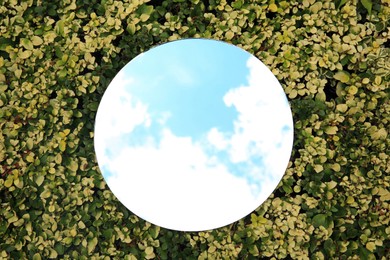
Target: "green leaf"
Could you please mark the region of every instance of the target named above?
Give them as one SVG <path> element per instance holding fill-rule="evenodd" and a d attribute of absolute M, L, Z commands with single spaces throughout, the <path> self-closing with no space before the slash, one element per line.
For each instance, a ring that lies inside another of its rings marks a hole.
<path fill-rule="evenodd" d="M 335 248 L 333 240 L 330 238 L 326 240 L 324 244 L 324 248 L 326 251 L 328 255 L 333 255 L 335 251 Z"/>
<path fill-rule="evenodd" d="M 328 217 L 324 214 L 319 214 L 315 215 L 312 219 L 312 223 L 314 227 L 317 227 L 322 226 L 326 227 L 326 217 Z"/>
<path fill-rule="evenodd" d="M 240 9 L 242 7 L 243 3 L 243 1 L 241 0 L 237 0 L 231 4 L 232 7 L 236 9 Z"/>
<path fill-rule="evenodd" d="M 341 81 L 342 83 L 346 83 L 349 82 L 350 78 L 350 74 L 348 72 L 342 71 L 338 71 L 340 72 L 337 72 L 334 76 L 335 79 Z"/>
<path fill-rule="evenodd" d="M 336 7 L 339 9 L 349 0 L 341 0 L 338 6 Z"/>
<path fill-rule="evenodd" d="M 158 236 L 160 229 L 160 227 L 155 225 L 151 227 L 151 229 L 150 227 L 148 231 L 153 239 L 156 239 Z"/>
<path fill-rule="evenodd" d="M 251 245 L 249 249 L 249 253 L 253 255 L 253 256 L 257 256 L 259 255 L 259 251 L 256 245 Z"/>
<path fill-rule="evenodd" d="M 369 15 L 370 16 L 371 16 L 372 8 L 372 1 L 370 0 L 360 0 L 362 4 L 367 11 Z"/>
<path fill-rule="evenodd" d="M 64 246 L 62 244 L 58 243 L 57 242 L 54 248 L 59 255 L 65 254 L 64 253 Z"/>
<path fill-rule="evenodd" d="M 133 35 L 134 33 L 135 35 L 136 29 L 136 25 L 133 23 L 129 23 L 126 29 L 127 29 L 128 32 Z"/>
<path fill-rule="evenodd" d="M 56 23 L 55 30 L 56 34 L 62 36 L 64 36 L 64 20 L 60 20 Z"/>
<path fill-rule="evenodd" d="M 76 172 L 78 169 L 78 165 L 77 161 L 71 160 L 67 166 L 67 168 L 71 170 L 72 172 Z"/>
<path fill-rule="evenodd" d="M 99 104 L 98 102 L 92 102 L 88 104 L 87 107 L 88 109 L 94 112 L 97 111 Z"/>
<path fill-rule="evenodd" d="M 286 184 L 283 184 L 282 189 L 283 187 L 283 190 L 287 193 L 285 194 L 289 194 L 293 192 L 292 188 L 290 188 L 292 187 Z"/>
<path fill-rule="evenodd" d="M 61 70 L 57 72 L 57 73 L 60 79 L 61 78 L 65 78 L 67 75 L 67 70 L 65 69 L 61 69 Z"/>
<path fill-rule="evenodd" d="M 144 4 L 142 5 L 138 8 L 137 13 L 141 15 L 141 14 L 145 14 L 150 16 L 152 14 L 154 7 L 152 5 L 148 5 Z"/>

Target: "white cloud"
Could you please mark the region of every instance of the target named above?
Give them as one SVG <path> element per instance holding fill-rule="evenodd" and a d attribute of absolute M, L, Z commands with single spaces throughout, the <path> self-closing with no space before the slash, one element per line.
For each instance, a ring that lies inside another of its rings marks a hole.
<path fill-rule="evenodd" d="M 292 120 L 290 110 L 283 91 L 277 80 L 264 64 L 254 57 L 251 57 L 247 63 L 249 69 L 248 86 L 243 86 L 230 90 L 224 97 L 224 101 L 227 106 L 234 106 L 239 114 L 238 118 L 234 123 L 234 133 L 230 140 L 226 140 L 230 145 L 230 153 L 232 162 L 245 162 L 251 159 L 252 156 L 262 156 L 269 173 L 283 175 L 285 165 L 279 163 L 286 161 L 289 157 L 292 144 L 292 131 L 281 131 L 285 125 L 292 127 Z"/>
<path fill-rule="evenodd" d="M 213 127 L 208 133 L 207 135 L 207 139 L 209 143 L 213 145 L 216 149 L 221 150 L 225 150 L 227 147 L 228 143 L 224 136 L 223 135 L 217 128 Z"/>
<path fill-rule="evenodd" d="M 131 133 L 136 126 L 142 125 L 146 127 L 150 126 L 151 120 L 147 110 L 147 106 L 134 98 L 127 90 L 125 89 L 135 81 L 131 78 L 126 78 L 123 70 L 121 70 L 110 84 L 103 97 L 100 103 L 97 115 L 95 121 L 95 139 L 95 150 L 99 159 L 99 164 L 102 166 L 108 162 L 106 147 L 114 151 L 116 147 L 112 147 L 112 144 L 118 143 L 118 146 L 122 144 L 116 140 L 124 134 Z"/>
<path fill-rule="evenodd" d="M 121 154 L 110 163 L 110 169 L 114 174 L 106 181 L 120 201 L 136 214 L 145 219 L 167 228 L 190 231 L 191 230 L 204 230 L 226 225 L 250 213 L 260 203 L 260 199 L 253 196 L 249 185 L 245 179 L 234 176 L 225 165 L 219 163 L 217 158 L 207 156 L 201 146 L 188 137 L 177 137 L 168 130 L 164 128 L 161 140 L 158 146 L 138 147 L 129 147 L 124 149 Z"/>

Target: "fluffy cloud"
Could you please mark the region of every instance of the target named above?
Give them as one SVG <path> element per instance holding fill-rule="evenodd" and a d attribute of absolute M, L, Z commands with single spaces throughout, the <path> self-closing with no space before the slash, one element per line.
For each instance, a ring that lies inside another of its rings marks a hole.
<path fill-rule="evenodd" d="M 255 198 L 247 181 L 232 174 L 227 167 L 219 162 L 217 158 L 206 154 L 201 146 L 188 137 L 177 137 L 168 129 L 163 129 L 159 146 L 126 147 L 121 154 L 110 163 L 110 170 L 114 174 L 107 179 L 108 184 L 120 201 L 131 210 L 141 217 L 164 227 L 180 230 L 192 231 L 209 229 L 228 224 L 250 213 L 259 202 L 259 198 Z"/>
<path fill-rule="evenodd" d="M 252 157 L 262 157 L 268 173 L 272 174 L 283 175 L 286 165 L 279 163 L 288 160 L 290 151 L 292 146 L 292 120 L 289 106 L 284 93 L 277 80 L 264 64 L 254 57 L 250 57 L 247 63 L 250 72 L 248 78 L 248 85 L 239 87 L 231 90 L 224 96 L 224 101 L 227 106 L 234 106 L 239 114 L 237 119 L 234 123 L 234 133 L 229 140 L 223 140 L 230 144 L 229 149 L 232 162 L 238 163 L 250 161 Z"/>
<path fill-rule="evenodd" d="M 142 125 L 146 127 L 150 126 L 151 120 L 147 110 L 147 106 L 134 98 L 126 89 L 130 85 L 133 83 L 133 79 L 125 77 L 123 70 L 121 70 L 111 83 L 100 103 L 95 122 L 95 150 L 99 160 L 99 164 L 102 166 L 108 163 L 107 150 L 116 151 L 119 145 L 123 145 L 120 139 L 124 134 L 131 133 L 136 126 Z"/>

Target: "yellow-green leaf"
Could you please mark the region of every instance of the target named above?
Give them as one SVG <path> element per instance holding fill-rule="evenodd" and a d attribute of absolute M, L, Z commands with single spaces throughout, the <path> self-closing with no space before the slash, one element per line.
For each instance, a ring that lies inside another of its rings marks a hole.
<path fill-rule="evenodd" d="M 315 169 L 316 173 L 318 173 L 322 171 L 323 171 L 323 166 L 318 164 L 314 166 L 314 171 Z"/>
<path fill-rule="evenodd" d="M 129 23 L 127 27 L 127 31 L 132 34 L 134 34 L 136 30 L 136 25 L 133 23 Z"/>
<path fill-rule="evenodd" d="M 78 169 L 78 163 L 75 161 L 73 160 L 72 159 L 67 167 L 69 169 L 74 172 L 76 172 Z"/>
<path fill-rule="evenodd" d="M 208 252 L 210 253 L 214 253 L 216 251 L 216 247 L 212 245 L 208 248 Z"/>
<path fill-rule="evenodd" d="M 25 228 L 29 234 L 32 232 L 32 227 L 31 222 L 28 222 L 25 226 Z"/>
<path fill-rule="evenodd" d="M 376 248 L 376 246 L 374 242 L 369 242 L 366 244 L 366 248 L 370 251 L 373 252 Z"/>
<path fill-rule="evenodd" d="M 150 15 L 148 14 L 144 14 L 146 13 L 140 15 L 140 20 L 143 22 L 145 22 L 149 19 Z"/>
<path fill-rule="evenodd" d="M 327 183 L 328 190 L 329 188 L 330 190 L 336 187 L 337 186 L 337 182 L 333 181 L 331 181 Z"/>
<path fill-rule="evenodd" d="M 59 152 L 55 157 L 55 161 L 57 164 L 61 164 L 62 162 L 62 156 Z"/>
<path fill-rule="evenodd" d="M 97 244 L 97 239 L 95 236 L 94 238 L 88 241 L 88 243 L 87 247 L 88 253 L 91 253 L 95 248 Z"/>
<path fill-rule="evenodd" d="M 342 113 L 346 112 L 348 110 L 348 106 L 345 104 L 338 104 L 336 107 L 337 110 Z"/>
<path fill-rule="evenodd" d="M 7 220 L 9 224 L 10 223 L 13 223 L 17 221 L 18 219 L 17 215 L 14 215 Z"/>
<path fill-rule="evenodd" d="M 278 9 L 276 4 L 273 3 L 269 5 L 269 10 L 272 12 L 277 12 L 277 8 Z"/>
<path fill-rule="evenodd" d="M 330 135 L 334 135 L 336 134 L 338 129 L 337 126 L 330 126 L 325 129 L 325 133 L 329 134 Z"/>
<path fill-rule="evenodd" d="M 35 253 L 32 258 L 32 260 L 41 260 L 42 259 L 39 253 Z"/>
<path fill-rule="evenodd" d="M 44 180 L 44 176 L 40 175 L 36 177 L 35 183 L 39 186 L 41 186 L 41 184 L 42 184 Z"/>
<path fill-rule="evenodd" d="M 33 139 L 32 138 L 28 138 L 26 142 L 27 147 L 30 151 L 33 147 Z"/>
<path fill-rule="evenodd" d="M 30 57 L 32 53 L 30 50 L 25 50 L 27 51 L 23 51 L 18 53 L 18 57 L 22 59 L 26 59 Z"/>
<path fill-rule="evenodd" d="M 36 46 L 38 46 L 42 44 L 43 42 L 42 38 L 41 38 L 38 36 L 33 36 L 32 39 L 32 44 Z"/>
<path fill-rule="evenodd" d="M 17 178 L 19 179 L 14 180 L 14 184 L 17 188 L 21 189 L 22 187 L 23 189 L 24 183 L 22 178 Z"/>
<path fill-rule="evenodd" d="M 29 39 L 25 38 L 22 38 L 20 41 L 20 43 L 24 48 L 28 50 L 32 50 L 34 47 L 33 48 L 33 44 Z"/>
<path fill-rule="evenodd" d="M 145 248 L 145 252 L 148 256 L 149 255 L 153 253 L 153 247 L 150 246 Z"/>
<path fill-rule="evenodd" d="M 339 172 L 341 168 L 339 163 L 335 163 L 334 164 L 333 163 L 331 167 L 335 172 Z"/>
<path fill-rule="evenodd" d="M 8 188 L 12 186 L 13 182 L 13 177 L 10 175 L 9 175 L 4 183 L 4 186 Z"/>
<path fill-rule="evenodd" d="M 357 87 L 355 86 L 350 86 L 348 89 L 348 93 L 352 95 L 355 95 L 358 91 Z"/>
<path fill-rule="evenodd" d="M 63 140 L 61 140 L 59 146 L 60 151 L 63 151 L 61 152 L 65 151 L 66 147 L 66 142 Z"/>
<path fill-rule="evenodd" d="M 234 33 L 233 32 L 229 30 L 229 32 L 228 30 L 225 34 L 225 36 L 227 40 L 231 40 L 234 36 Z"/>
<path fill-rule="evenodd" d="M 337 72 L 334 76 L 334 78 L 344 83 L 345 83 L 349 82 L 350 78 L 350 74 L 348 72 L 342 71 Z"/>
<path fill-rule="evenodd" d="M 48 188 L 47 190 L 45 190 L 41 193 L 40 198 L 43 199 L 49 198 L 51 196 L 51 192 Z"/>
<path fill-rule="evenodd" d="M 20 69 L 18 69 L 14 71 L 15 76 L 19 79 L 20 79 L 22 72 L 22 70 Z"/>
<path fill-rule="evenodd" d="M 388 134 L 386 130 L 383 128 L 380 129 L 376 131 L 373 131 L 371 134 L 371 138 L 375 140 L 381 139 L 385 140 L 386 139 Z"/>
<path fill-rule="evenodd" d="M 30 155 L 29 154 L 26 158 L 26 161 L 31 163 L 34 162 L 34 157 Z"/>

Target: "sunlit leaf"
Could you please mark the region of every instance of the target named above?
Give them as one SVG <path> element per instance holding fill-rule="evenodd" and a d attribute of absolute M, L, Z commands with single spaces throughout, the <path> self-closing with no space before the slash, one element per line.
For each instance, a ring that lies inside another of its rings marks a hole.
<path fill-rule="evenodd" d="M 338 71 L 340 72 L 337 72 L 334 76 L 335 79 L 340 81 L 344 83 L 345 83 L 349 82 L 350 78 L 350 76 L 348 72 L 342 71 Z"/>
<path fill-rule="evenodd" d="M 35 47 L 33 47 L 33 43 L 28 39 L 26 38 L 22 38 L 20 41 L 21 45 L 27 50 L 31 50 Z"/>

